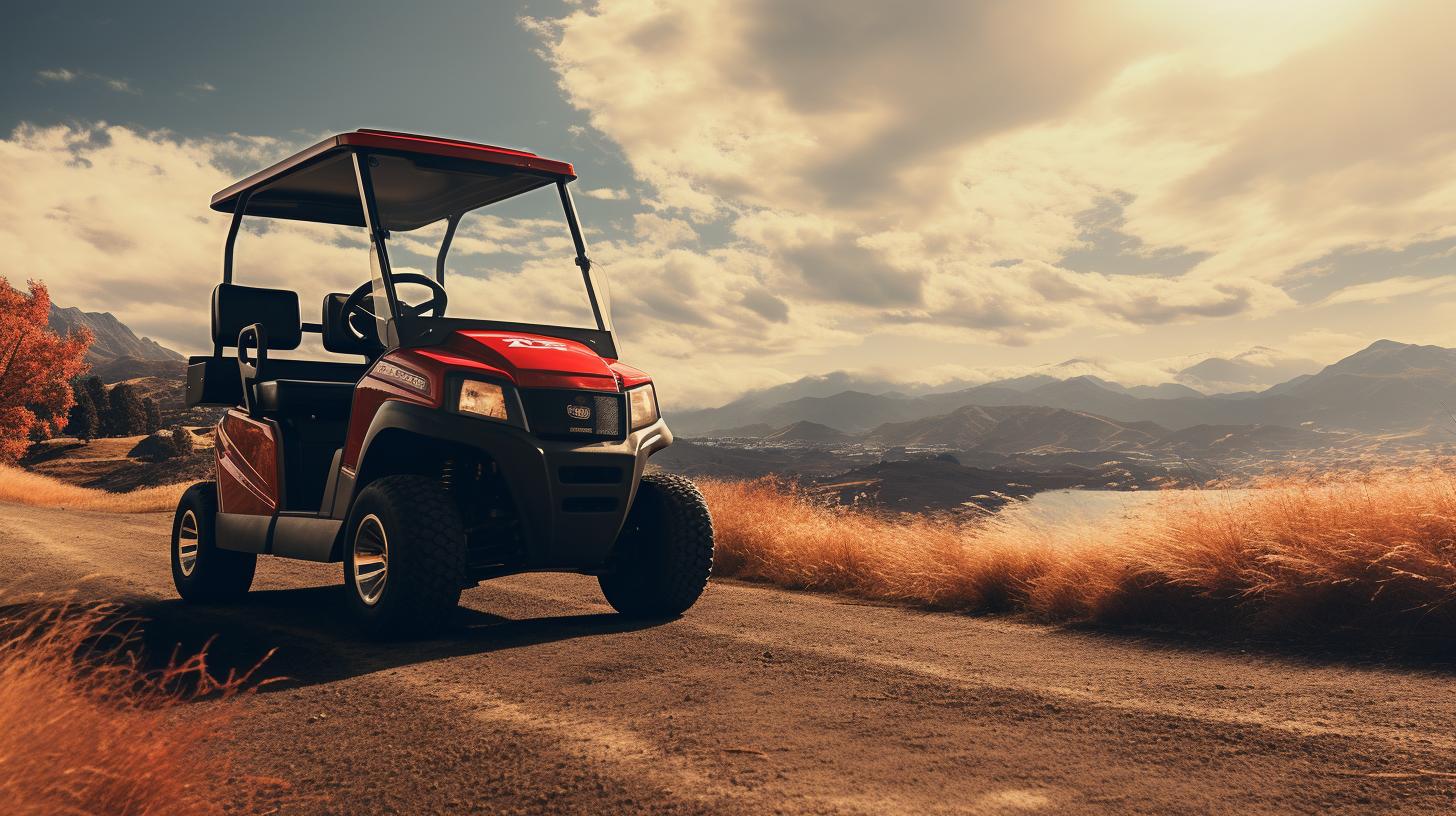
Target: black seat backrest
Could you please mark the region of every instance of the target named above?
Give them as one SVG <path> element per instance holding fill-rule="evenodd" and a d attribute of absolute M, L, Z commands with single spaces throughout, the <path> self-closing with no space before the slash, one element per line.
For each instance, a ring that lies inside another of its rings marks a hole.
<path fill-rule="evenodd" d="M 267 348 L 289 350 L 298 348 L 301 342 L 302 327 L 297 293 L 291 291 L 244 286 L 224 283 L 214 289 L 212 303 L 212 335 L 214 343 L 220 347 L 236 347 L 241 330 L 256 323 L 261 323 L 265 330 Z"/>
<path fill-rule="evenodd" d="M 381 350 L 377 341 L 372 339 L 372 325 L 366 330 L 364 339 L 356 338 L 348 329 L 344 307 L 349 295 L 341 293 L 332 293 L 324 297 L 322 308 L 322 345 L 330 352 L 345 354 L 360 354 L 371 358 L 377 355 Z"/>

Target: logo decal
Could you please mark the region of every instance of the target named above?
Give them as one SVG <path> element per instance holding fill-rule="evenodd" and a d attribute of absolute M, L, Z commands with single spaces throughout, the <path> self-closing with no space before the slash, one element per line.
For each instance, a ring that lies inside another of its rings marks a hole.
<path fill-rule="evenodd" d="M 578 420 L 589 420 L 592 415 L 592 411 L 591 407 L 587 405 L 570 404 L 566 406 L 566 413 L 570 418 Z"/>
<path fill-rule="evenodd" d="M 376 376 L 396 382 L 423 393 L 429 393 L 428 380 L 423 376 L 410 370 L 385 361 L 380 361 L 374 368 L 373 372 Z"/>
<path fill-rule="evenodd" d="M 565 350 L 570 349 L 568 345 L 562 342 L 521 337 L 505 337 L 504 340 L 509 348 L 523 348 L 544 349 Z"/>

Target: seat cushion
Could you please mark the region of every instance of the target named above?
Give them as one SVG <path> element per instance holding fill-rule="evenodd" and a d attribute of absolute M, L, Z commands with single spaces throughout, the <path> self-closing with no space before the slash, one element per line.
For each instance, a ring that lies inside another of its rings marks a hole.
<path fill-rule="evenodd" d="M 279 379 L 260 382 L 256 384 L 257 406 L 263 413 L 287 416 L 305 416 L 321 419 L 345 419 L 349 415 L 354 387 L 351 383 Z"/>

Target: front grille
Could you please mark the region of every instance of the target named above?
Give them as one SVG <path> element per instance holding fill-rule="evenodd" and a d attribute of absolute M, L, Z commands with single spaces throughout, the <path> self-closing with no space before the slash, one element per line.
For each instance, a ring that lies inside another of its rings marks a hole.
<path fill-rule="evenodd" d="M 538 436 L 549 438 L 598 440 L 607 439 L 620 439 L 625 436 L 623 419 L 625 415 L 624 396 L 620 394 L 603 394 L 599 392 L 542 389 L 521 392 L 530 430 Z"/>

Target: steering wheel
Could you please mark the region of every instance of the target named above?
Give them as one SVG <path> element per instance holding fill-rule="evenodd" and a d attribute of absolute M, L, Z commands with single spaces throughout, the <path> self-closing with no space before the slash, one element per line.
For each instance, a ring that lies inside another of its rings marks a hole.
<path fill-rule="evenodd" d="M 357 316 L 365 325 L 372 326 L 377 317 L 373 310 L 373 281 L 365 281 L 349 295 L 342 308 L 343 321 L 348 331 L 356 340 L 367 341 L 375 339 L 373 331 L 365 333 L 354 321 Z M 429 299 L 417 305 L 411 305 L 400 301 L 399 306 L 403 317 L 418 317 L 428 312 L 437 317 L 444 315 L 448 302 L 448 296 L 443 286 L 434 279 L 418 273 L 401 273 L 391 276 L 395 283 L 419 284 L 429 288 L 432 292 Z M 366 307 L 365 300 L 370 301 Z"/>

